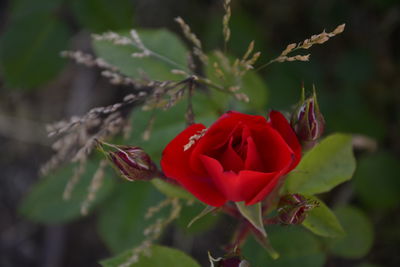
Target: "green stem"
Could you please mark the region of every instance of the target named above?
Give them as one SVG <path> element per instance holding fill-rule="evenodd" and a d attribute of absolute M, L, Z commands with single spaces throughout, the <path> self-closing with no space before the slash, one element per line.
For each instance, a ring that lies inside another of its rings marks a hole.
<path fill-rule="evenodd" d="M 262 65 L 255 70 L 255 72 L 257 72 L 263 69 L 271 64 L 275 62 L 276 58 L 272 60 L 271 60 L 268 62 Z"/>
<path fill-rule="evenodd" d="M 232 93 L 228 91 L 222 86 L 214 83 L 210 80 L 206 78 L 197 76 L 197 77 L 196 81 L 200 83 L 213 88 L 225 93 L 230 93 L 228 94 Z"/>

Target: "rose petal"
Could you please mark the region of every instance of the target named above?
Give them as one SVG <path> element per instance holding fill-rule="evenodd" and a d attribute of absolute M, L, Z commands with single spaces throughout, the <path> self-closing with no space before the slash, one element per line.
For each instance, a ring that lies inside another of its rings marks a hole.
<path fill-rule="evenodd" d="M 197 171 L 204 171 L 202 163 L 198 161 L 199 155 L 209 155 L 216 158 L 215 152 L 225 145 L 229 142 L 230 138 L 238 129 L 243 127 L 243 125 L 250 124 L 254 127 L 265 125 L 268 125 L 266 120 L 263 116 L 242 114 L 234 111 L 229 111 L 223 115 L 215 122 L 209 127 L 207 131 L 203 137 L 199 142 L 193 152 L 193 156 L 190 162 L 191 168 Z"/>
<path fill-rule="evenodd" d="M 271 181 L 275 179 L 277 173 L 267 173 L 252 171 L 247 170 L 241 171 L 237 174 L 233 172 L 224 172 L 222 166 L 217 160 L 212 158 L 208 156 L 202 155 L 201 158 L 203 162 L 205 167 L 209 173 L 215 184 L 224 195 L 226 199 L 233 201 L 244 201 L 255 198 L 259 192 L 269 185 Z"/>
<path fill-rule="evenodd" d="M 213 183 L 213 181 L 206 177 L 204 173 L 196 173 L 190 168 L 189 161 L 191 155 L 194 149 L 197 144 L 192 145 L 188 150 L 184 151 L 184 146 L 189 142 L 189 138 L 205 128 L 205 126 L 201 124 L 193 124 L 187 128 L 171 141 L 164 150 L 162 157 L 161 164 L 164 174 L 168 177 L 174 179 L 199 199 L 209 205 L 214 206 L 221 206 L 227 201 L 217 189 Z"/>
<path fill-rule="evenodd" d="M 230 111 L 221 116 L 217 121 L 210 126 L 205 134 L 206 138 L 202 138 L 197 147 L 196 150 L 203 151 L 211 151 L 217 149 L 227 143 L 234 132 L 245 125 L 249 124 L 253 127 L 257 127 L 257 125 L 267 125 L 267 121 L 264 117 L 256 115 L 249 115 L 243 114 L 236 112 Z"/>
<path fill-rule="evenodd" d="M 232 135 L 228 144 L 218 159 L 220 163 L 225 171 L 233 171 L 237 173 L 241 170 L 243 169 L 244 165 L 242 158 L 233 150 L 232 143 L 234 138 Z"/>
<path fill-rule="evenodd" d="M 285 118 L 278 112 L 271 112 L 269 123 L 263 116 L 249 115 L 233 112 L 228 112 L 222 116 L 205 132 L 204 136 L 195 142 L 187 151 L 183 151 L 183 147 L 189 143 L 189 138 L 205 128 L 203 125 L 193 125 L 180 134 L 165 148 L 161 164 L 166 175 L 176 180 L 203 202 L 213 206 L 223 205 L 227 200 L 238 201 L 245 201 L 247 205 L 255 204 L 263 199 L 275 189 L 285 174 L 296 166 L 301 156 L 301 148 L 296 136 Z"/>
<path fill-rule="evenodd" d="M 205 172 L 203 164 L 198 155 L 206 154 L 212 157 L 220 158 L 222 154 L 226 148 L 232 135 L 236 130 L 239 126 L 237 125 L 231 129 L 227 128 L 222 128 L 218 130 L 208 128 L 204 136 L 199 141 L 195 148 L 194 147 L 193 152 L 189 162 L 191 169 L 197 172 Z"/>
<path fill-rule="evenodd" d="M 301 158 L 301 150 L 302 152 L 301 146 L 296 135 L 287 120 L 280 112 L 276 111 L 271 111 L 269 114 L 270 122 L 271 126 L 280 133 L 280 134 L 284 139 L 289 146 L 293 151 L 295 155 L 295 159 L 291 167 L 288 171 L 289 171 L 295 167 L 296 167 L 299 162 Z"/>
<path fill-rule="evenodd" d="M 288 162 L 286 167 L 282 168 L 279 172 L 276 172 L 274 177 L 273 178 L 271 177 L 270 183 L 259 192 L 254 198 L 247 201 L 246 200 L 246 205 L 252 205 L 262 200 L 275 189 L 279 182 L 281 178 L 285 178 L 283 177 L 293 165 L 293 163 L 295 159 L 293 154 L 292 160 Z"/>
<path fill-rule="evenodd" d="M 264 167 L 262 163 L 262 158 L 258 152 L 257 147 L 252 137 L 250 136 L 248 137 L 247 138 L 247 148 L 245 164 L 245 170 L 259 171 L 262 172 L 264 171 Z"/>
<path fill-rule="evenodd" d="M 274 129 L 268 124 L 261 127 L 251 129 L 252 134 L 251 135 L 253 140 L 256 145 L 257 143 L 257 149 L 259 152 L 260 159 L 262 163 L 264 172 L 273 172 L 280 171 L 281 169 L 286 167 L 288 162 L 292 162 L 292 156 L 293 152 L 281 135 Z"/>

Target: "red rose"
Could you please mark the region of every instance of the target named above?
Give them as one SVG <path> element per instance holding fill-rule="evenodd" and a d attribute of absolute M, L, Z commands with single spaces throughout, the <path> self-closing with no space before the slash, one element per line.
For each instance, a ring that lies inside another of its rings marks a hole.
<path fill-rule="evenodd" d="M 164 150 L 161 162 L 162 168 L 166 176 L 175 180 L 200 200 L 211 206 L 221 206 L 227 201 L 245 201 L 247 205 L 252 205 L 264 199 L 277 185 L 280 178 L 296 167 L 301 157 L 301 147 L 295 134 L 284 116 L 276 111 L 271 111 L 269 122 L 262 116 L 244 114 L 236 112 L 228 112 L 220 117 L 217 121 L 208 128 L 201 124 L 194 124 L 188 127 L 171 141 Z"/>

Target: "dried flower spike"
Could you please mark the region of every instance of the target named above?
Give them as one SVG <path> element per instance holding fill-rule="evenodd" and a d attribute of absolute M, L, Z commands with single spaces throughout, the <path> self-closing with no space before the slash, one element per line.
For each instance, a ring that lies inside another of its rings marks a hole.
<path fill-rule="evenodd" d="M 275 62 L 283 63 L 281 62 L 300 61 L 309 61 L 310 54 L 305 55 L 301 55 L 289 56 L 287 55 L 300 49 L 308 49 L 317 44 L 322 44 L 326 42 L 331 38 L 343 32 L 345 28 L 345 24 L 341 24 L 335 28 L 332 32 L 325 32 L 325 30 L 319 34 L 313 35 L 309 38 L 299 43 L 291 43 L 283 50 L 279 56 L 273 59 L 257 68 L 257 71 L 260 70 Z"/>
<path fill-rule="evenodd" d="M 201 42 L 196 35 L 192 32 L 190 26 L 180 17 L 176 17 L 175 20 L 180 26 L 183 33 L 187 40 L 188 40 L 194 45 L 193 48 L 193 54 L 197 56 L 204 64 L 207 64 L 208 60 L 207 56 L 202 49 L 202 45 Z"/>
<path fill-rule="evenodd" d="M 223 33 L 225 45 L 225 50 L 226 48 L 226 46 L 230 38 L 231 32 L 229 27 L 229 23 L 231 15 L 231 10 L 230 3 L 231 5 L 231 0 L 225 0 L 224 2 L 224 6 L 225 14 L 223 18 Z"/>

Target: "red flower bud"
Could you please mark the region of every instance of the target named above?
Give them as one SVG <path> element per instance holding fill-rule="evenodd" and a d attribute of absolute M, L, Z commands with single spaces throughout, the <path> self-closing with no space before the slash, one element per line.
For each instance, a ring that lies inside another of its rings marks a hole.
<path fill-rule="evenodd" d="M 236 256 L 237 257 L 227 258 L 229 259 L 224 259 L 220 261 L 218 266 L 221 267 L 246 267 L 250 266 L 248 262 L 245 260 L 240 259 L 240 257 Z"/>
<path fill-rule="evenodd" d="M 119 171 L 122 177 L 126 179 L 131 181 L 138 180 L 148 180 L 155 177 L 158 173 L 158 169 L 149 156 L 142 148 L 133 146 L 120 146 L 98 141 L 100 150 L 108 157 L 113 164 L 115 168 Z M 117 151 L 105 151 L 102 145 L 105 145 L 115 149 Z"/>
<path fill-rule="evenodd" d="M 304 88 L 303 86 L 301 100 L 292 116 L 291 121 L 291 125 L 299 139 L 304 142 L 311 142 L 315 141 L 322 136 L 325 126 L 325 121 L 323 116 L 321 113 L 318 105 L 316 93 L 314 87 L 313 95 L 305 100 L 304 93 Z"/>
<path fill-rule="evenodd" d="M 282 196 L 279 202 L 278 207 L 279 219 L 282 224 L 301 224 L 306 217 L 308 211 L 318 206 L 318 202 L 311 200 L 306 199 L 305 197 L 299 194 L 290 194 L 288 195 Z"/>
<path fill-rule="evenodd" d="M 211 267 L 250 267 L 250 266 L 249 262 L 243 259 L 242 258 L 241 256 L 236 253 L 232 253 L 234 254 L 229 254 L 223 258 L 222 257 L 215 259 L 210 256 L 212 255 L 209 255 L 209 258 L 211 263 Z"/>

